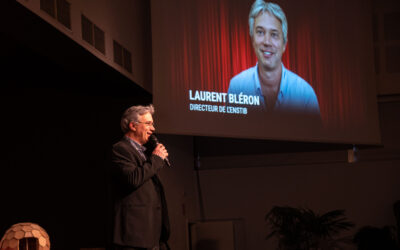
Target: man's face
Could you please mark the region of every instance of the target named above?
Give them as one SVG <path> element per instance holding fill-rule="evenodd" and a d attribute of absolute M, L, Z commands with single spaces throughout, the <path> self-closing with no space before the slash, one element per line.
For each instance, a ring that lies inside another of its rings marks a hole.
<path fill-rule="evenodd" d="M 155 130 L 152 116 L 149 112 L 145 114 L 138 117 L 138 122 L 133 122 L 134 128 L 133 133 L 136 140 L 136 141 L 142 145 L 146 143 L 148 140 L 150 136 Z"/>
<path fill-rule="evenodd" d="M 275 70 L 280 67 L 282 55 L 284 53 L 286 45 L 284 42 L 283 37 L 282 26 L 280 22 L 276 17 L 266 12 L 258 14 L 254 21 L 252 42 L 256 55 L 258 59 L 259 66 L 261 70 L 270 71 Z"/>

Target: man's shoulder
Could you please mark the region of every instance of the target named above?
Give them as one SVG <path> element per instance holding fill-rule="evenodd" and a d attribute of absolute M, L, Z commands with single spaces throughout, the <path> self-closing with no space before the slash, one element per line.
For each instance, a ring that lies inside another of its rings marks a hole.
<path fill-rule="evenodd" d="M 252 88 L 253 84 L 255 80 L 255 76 L 254 75 L 256 70 L 256 66 L 254 66 L 243 71 L 231 78 L 228 92 L 232 93 L 241 92 L 253 91 Z"/>
<path fill-rule="evenodd" d="M 128 139 L 124 137 L 122 137 L 119 141 L 115 142 L 112 146 L 112 149 L 116 149 L 129 148 L 134 148 L 130 146 L 130 143 Z"/>
<path fill-rule="evenodd" d="M 284 78 L 286 82 L 282 85 L 282 90 L 284 95 L 286 106 L 284 107 L 289 107 L 291 109 L 312 114 L 319 114 L 319 108 L 318 99 L 314 90 L 312 86 L 305 80 L 292 71 L 286 69 Z"/>
<path fill-rule="evenodd" d="M 242 83 L 251 80 L 254 75 L 255 69 L 255 67 L 252 67 L 242 71 L 233 77 L 231 79 L 231 84 L 234 83 Z"/>
<path fill-rule="evenodd" d="M 286 70 L 286 77 L 285 77 L 288 84 L 288 90 L 290 90 L 298 92 L 309 92 L 314 93 L 314 90 L 312 86 L 305 80 L 301 77 L 295 73 L 287 69 Z"/>

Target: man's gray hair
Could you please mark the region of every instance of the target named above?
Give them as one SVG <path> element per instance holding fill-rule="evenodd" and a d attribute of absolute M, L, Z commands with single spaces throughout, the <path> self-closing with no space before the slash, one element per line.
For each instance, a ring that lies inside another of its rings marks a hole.
<path fill-rule="evenodd" d="M 263 13 L 267 12 L 272 15 L 276 17 L 280 22 L 282 26 L 283 38 L 284 43 L 286 44 L 287 40 L 288 26 L 286 17 L 283 11 L 279 5 L 274 3 L 268 2 L 266 2 L 262 0 L 256 0 L 252 5 L 249 15 L 249 20 L 250 36 L 253 37 L 253 31 L 254 21 L 257 16 L 261 13 Z"/>
<path fill-rule="evenodd" d="M 122 132 L 126 134 L 129 130 L 129 124 L 132 122 L 139 122 L 139 116 L 149 113 L 152 115 L 154 114 L 154 108 L 151 104 L 147 106 L 140 106 L 142 105 L 134 106 L 129 107 L 131 108 L 126 109 L 121 118 L 121 124 L 120 122 Z"/>

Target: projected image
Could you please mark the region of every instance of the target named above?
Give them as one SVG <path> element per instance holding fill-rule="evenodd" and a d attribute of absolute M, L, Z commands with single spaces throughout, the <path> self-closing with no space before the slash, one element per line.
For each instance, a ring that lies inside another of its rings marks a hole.
<path fill-rule="evenodd" d="M 256 108 L 261 111 L 306 113 L 319 116 L 319 107 L 317 97 L 313 89 L 307 82 L 297 75 L 284 67 L 282 60 L 282 56 L 286 49 L 288 26 L 285 14 L 279 5 L 262 1 L 256 1 L 252 6 L 249 16 L 249 25 L 250 35 L 254 51 L 258 61 L 257 65 L 239 73 L 231 79 L 228 91 L 228 96 L 245 96 L 243 103 L 248 104 L 249 97 L 258 98 Z"/>
<path fill-rule="evenodd" d="M 151 5 L 153 72 L 153 101 L 158 112 L 155 117 L 160 133 L 208 136 L 306 141 L 365 143 L 379 143 L 379 134 L 373 70 L 373 55 L 369 4 L 361 0 L 343 1 L 342 5 L 335 0 L 328 0 L 323 3 L 317 0 L 267 2 L 258 0 L 174 0 L 168 1 L 152 0 Z"/>

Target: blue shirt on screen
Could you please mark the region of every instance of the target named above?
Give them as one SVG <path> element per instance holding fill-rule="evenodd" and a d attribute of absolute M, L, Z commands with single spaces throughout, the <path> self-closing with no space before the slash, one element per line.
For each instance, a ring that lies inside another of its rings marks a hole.
<path fill-rule="evenodd" d="M 273 110 L 275 112 L 284 112 L 315 115 L 320 115 L 320 112 L 317 97 L 312 87 L 303 79 L 294 73 L 287 69 L 286 69 L 282 63 L 282 73 L 279 92 Z M 258 64 L 244 71 L 243 71 L 231 79 L 228 91 L 228 94 L 239 94 L 256 96 L 260 96 L 260 108 L 264 110 L 267 109 L 264 97 L 262 94 L 259 77 L 257 70 Z"/>

